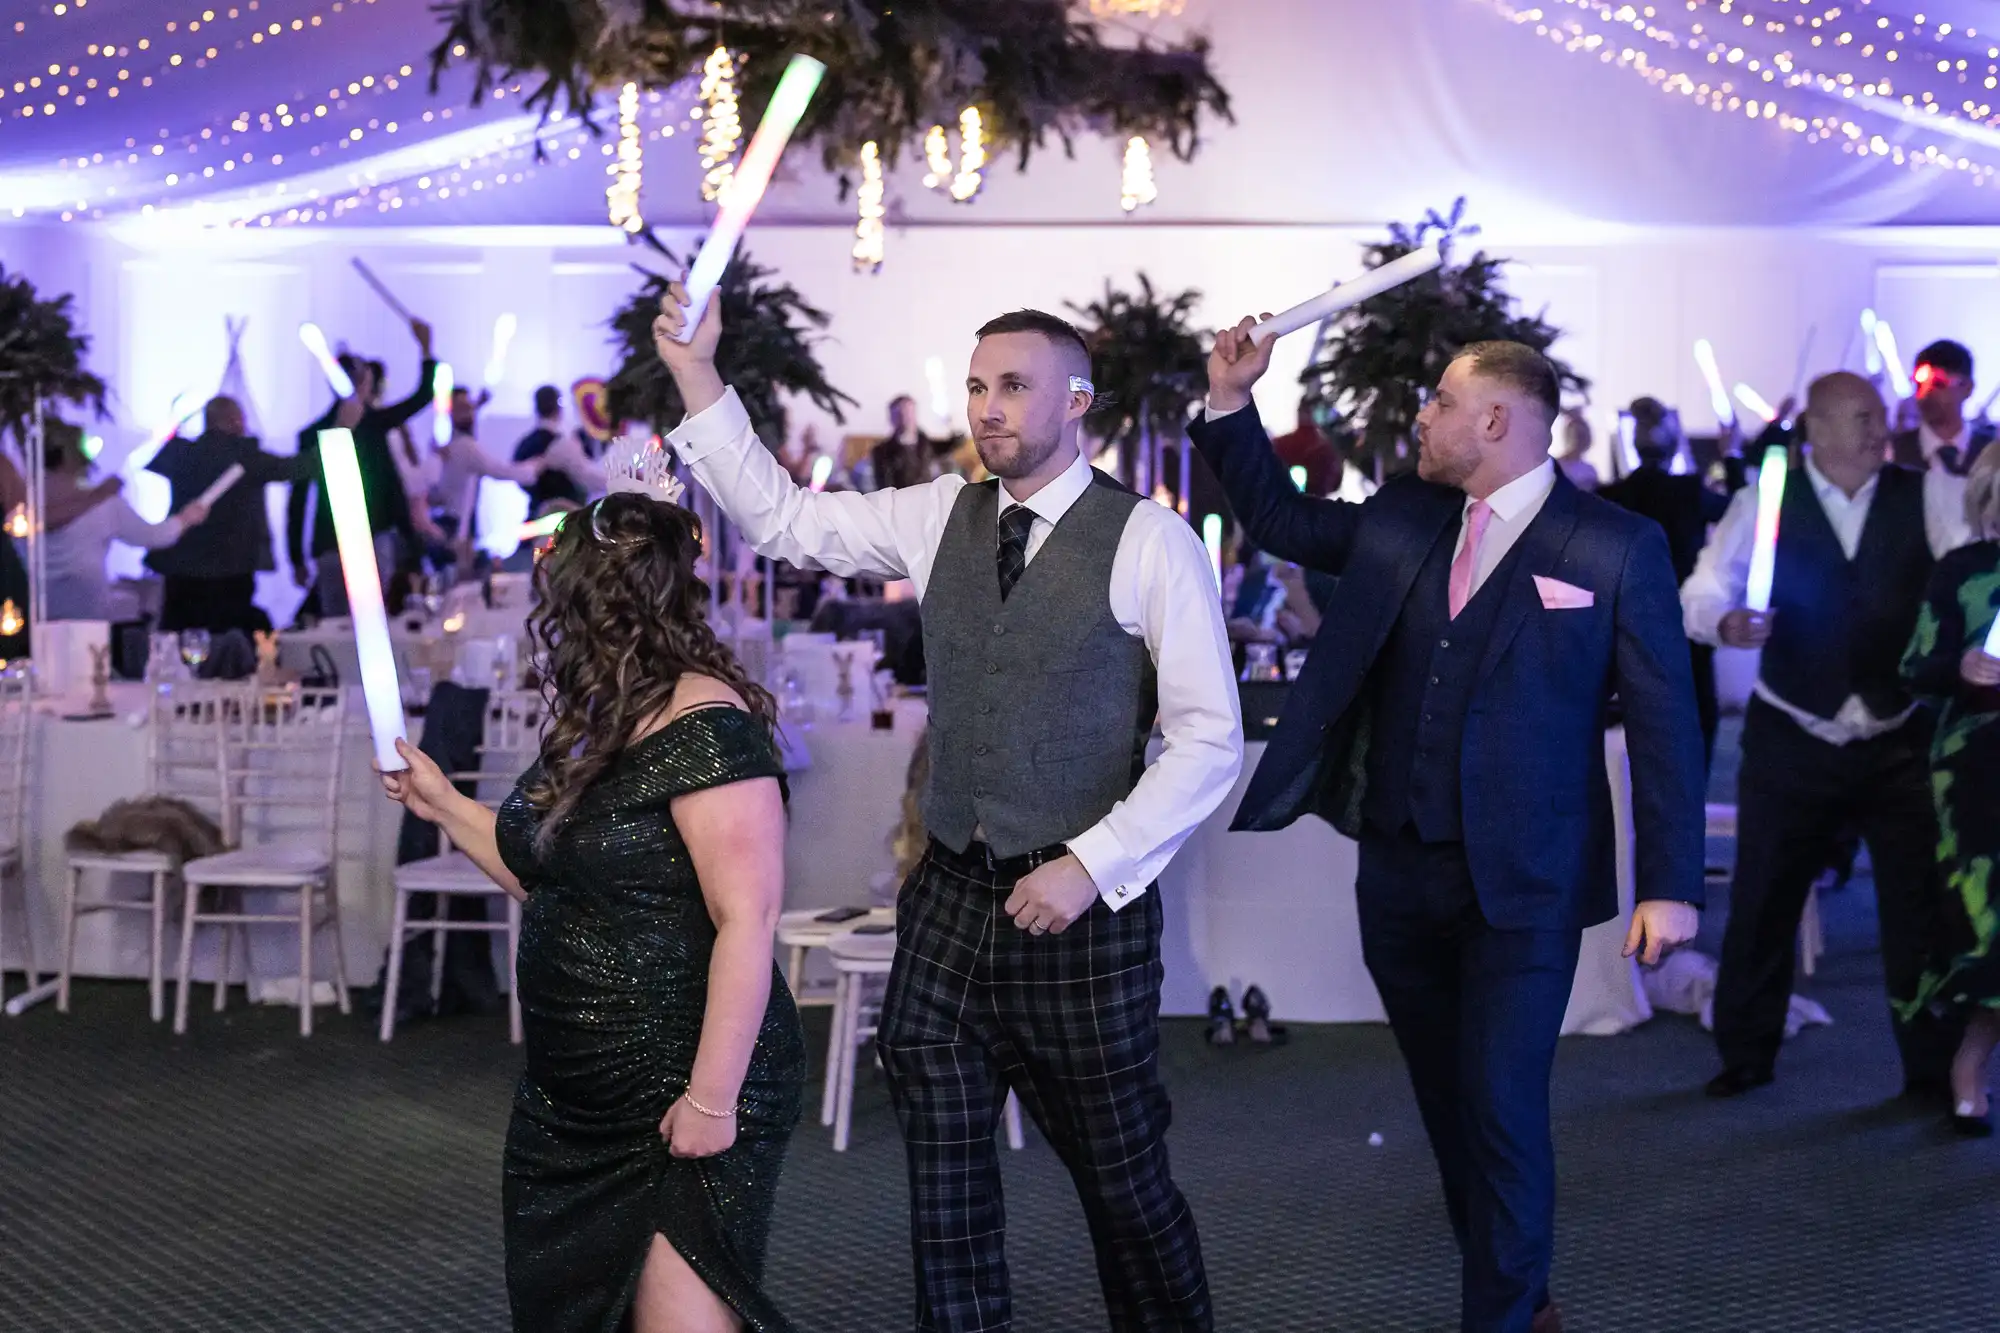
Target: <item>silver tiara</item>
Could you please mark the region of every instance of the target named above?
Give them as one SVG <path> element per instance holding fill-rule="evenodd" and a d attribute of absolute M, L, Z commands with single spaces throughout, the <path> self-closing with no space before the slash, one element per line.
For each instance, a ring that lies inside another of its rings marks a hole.
<path fill-rule="evenodd" d="M 658 436 L 634 432 L 613 440 L 607 446 L 602 460 L 605 468 L 607 493 L 629 492 L 643 494 L 667 503 L 680 504 L 686 488 L 672 473 L 673 456 Z"/>

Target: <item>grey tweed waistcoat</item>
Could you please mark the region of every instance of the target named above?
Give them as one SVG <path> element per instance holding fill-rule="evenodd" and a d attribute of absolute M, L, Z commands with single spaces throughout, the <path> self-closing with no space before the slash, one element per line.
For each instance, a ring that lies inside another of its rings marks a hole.
<path fill-rule="evenodd" d="M 968 486 L 960 493 L 946 527 L 922 602 L 924 644 L 929 680 L 931 773 L 922 806 L 927 830 L 947 846 L 962 853 L 980 829 L 995 856 L 1011 857 L 1067 840 L 1089 829 L 1130 792 L 1144 768 L 1144 749 L 1157 712 L 1156 674 L 1145 643 L 1121 628 L 1109 605 L 1109 583 L 1117 548 L 1138 496 L 1097 472 L 1091 485 L 1057 523 L 1005 602 L 1000 598 L 997 568 L 998 481 Z"/>

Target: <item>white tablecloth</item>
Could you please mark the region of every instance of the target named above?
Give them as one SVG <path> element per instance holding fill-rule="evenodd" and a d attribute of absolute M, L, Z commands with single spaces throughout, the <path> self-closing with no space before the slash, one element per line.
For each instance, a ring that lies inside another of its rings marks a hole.
<path fill-rule="evenodd" d="M 1201 1015 L 1212 986 L 1262 985 L 1282 1018 L 1295 1021 L 1378 1022 L 1385 1016 L 1362 961 L 1354 901 L 1356 845 L 1310 817 L 1279 833 L 1233 834 L 1226 829 L 1264 745 L 1252 742 L 1238 788 L 1188 842 L 1161 880 L 1166 910 L 1164 1013 Z M 823 721 L 802 735 L 809 765 L 791 774 L 791 822 L 787 845 L 787 907 L 800 909 L 868 903 L 871 880 L 891 868 L 888 840 L 898 819 L 908 761 L 925 719 L 921 701 L 903 701 L 893 731 L 874 731 L 867 722 Z M 62 838 L 68 827 L 145 787 L 145 735 L 130 719 L 143 710 L 143 687 L 114 688 L 122 716 L 104 721 L 66 721 L 47 709 L 37 722 L 29 816 L 31 907 L 41 963 L 49 969 L 56 958 L 64 869 Z M 340 889 L 350 981 L 373 982 L 386 944 L 393 903 L 391 873 L 400 811 L 383 797 L 369 768 L 371 752 L 358 700 L 350 716 L 340 829 Z M 1616 1033 L 1651 1016 L 1632 963 L 1619 957 L 1625 924 L 1621 919 L 1587 932 L 1564 1032 Z M 144 916 L 120 913 L 91 916 L 78 929 L 77 972 L 85 976 L 144 977 L 147 931 Z M 297 936 L 285 927 L 253 927 L 253 959 L 264 989 L 275 996 L 293 994 Z M 1621 905 L 1628 910 L 1633 896 L 1629 788 L 1622 731 L 1607 736 L 1607 758 L 1614 781 Z M 197 952 L 196 976 L 212 976 L 214 945 L 206 942 Z M 19 968 L 18 946 L 10 946 L 6 966 Z"/>

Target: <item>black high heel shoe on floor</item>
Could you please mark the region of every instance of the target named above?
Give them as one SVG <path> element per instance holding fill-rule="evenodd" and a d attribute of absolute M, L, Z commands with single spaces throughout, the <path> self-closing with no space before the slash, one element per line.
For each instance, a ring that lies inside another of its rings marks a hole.
<path fill-rule="evenodd" d="M 1211 992 L 1208 1007 L 1209 1026 L 1206 1035 L 1209 1044 L 1218 1046 L 1234 1044 L 1236 1032 L 1234 1007 L 1226 987 L 1218 986 Z"/>
<path fill-rule="evenodd" d="M 1268 998 L 1259 986 L 1253 985 L 1244 994 L 1242 1004 L 1245 1020 L 1245 1033 L 1251 1044 L 1266 1046 L 1283 1043 L 1287 1035 L 1284 1027 L 1270 1024 L 1271 1007 Z"/>

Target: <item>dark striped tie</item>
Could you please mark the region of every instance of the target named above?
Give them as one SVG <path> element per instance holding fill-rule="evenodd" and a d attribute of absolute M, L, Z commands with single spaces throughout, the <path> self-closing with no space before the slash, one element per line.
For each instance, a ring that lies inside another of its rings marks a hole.
<path fill-rule="evenodd" d="M 1016 505 L 1003 514 L 999 522 L 999 537 L 997 555 L 999 589 L 1002 600 L 1006 600 L 1024 572 L 1027 564 L 1027 546 L 1035 515 L 1024 505 Z"/>

